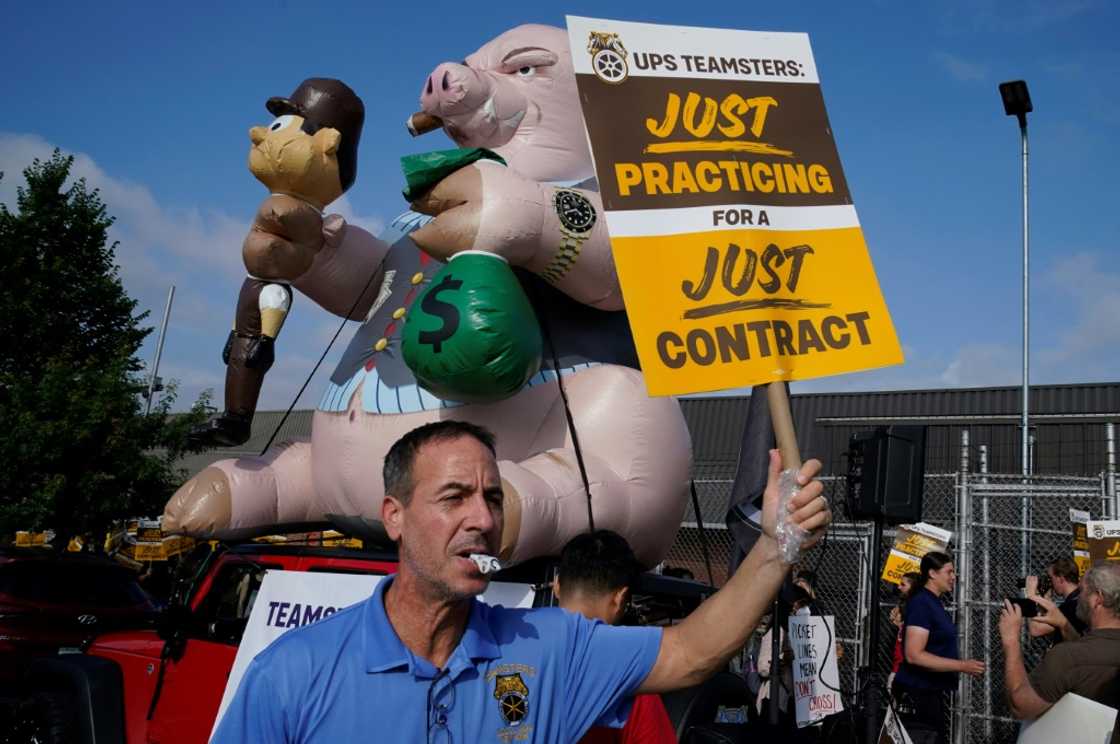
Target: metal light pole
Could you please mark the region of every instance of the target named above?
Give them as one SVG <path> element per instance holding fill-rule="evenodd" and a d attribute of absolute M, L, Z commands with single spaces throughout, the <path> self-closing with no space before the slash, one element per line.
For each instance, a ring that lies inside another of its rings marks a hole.
<path fill-rule="evenodd" d="M 159 381 L 158 374 L 158 370 L 164 344 L 165 335 L 175 291 L 175 286 L 171 285 L 159 334 L 156 353 L 147 391 L 147 398 L 145 416 L 149 415 L 152 405 L 154 394 L 157 390 L 162 389 L 162 385 Z"/>
<path fill-rule="evenodd" d="M 1001 83 L 999 89 L 1006 115 L 1016 116 L 1020 126 L 1022 154 L 1022 214 L 1023 268 L 1022 289 L 1023 293 L 1022 396 L 1022 474 L 1025 476 L 1030 474 L 1029 444 L 1029 423 L 1028 419 L 1029 401 L 1029 231 L 1028 208 L 1028 142 L 1026 114 L 1034 110 L 1025 81 L 1018 80 Z"/>
<path fill-rule="evenodd" d="M 1023 338 L 1022 345 L 1022 400 L 1021 435 L 1021 469 L 1023 477 L 1023 494 L 1021 500 L 1021 520 L 1022 534 L 1020 564 L 1021 574 L 1025 576 L 1029 572 L 1030 548 L 1027 529 L 1030 522 L 1030 485 L 1028 479 L 1031 471 L 1029 429 L 1029 264 L 1028 157 L 1027 113 L 1034 111 L 1025 81 L 1018 80 L 1001 83 L 999 89 L 1006 115 L 1016 117 L 1020 127 L 1022 155 L 1022 238 L 1023 242 L 1022 305 Z"/>

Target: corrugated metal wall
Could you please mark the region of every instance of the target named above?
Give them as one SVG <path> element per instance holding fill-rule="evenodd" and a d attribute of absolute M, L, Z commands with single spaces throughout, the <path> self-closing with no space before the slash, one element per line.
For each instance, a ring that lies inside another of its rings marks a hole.
<path fill-rule="evenodd" d="M 988 446 L 990 472 L 1018 473 L 1021 462 L 1018 417 L 1022 392 L 1018 387 L 848 393 L 796 394 L 796 385 L 792 386 L 791 407 L 803 455 L 822 459 L 826 473 L 840 474 L 844 471 L 843 457 L 850 434 L 890 422 L 838 422 L 831 419 L 990 416 L 1012 417 L 998 422 L 968 422 L 974 458 L 979 444 Z M 1120 422 L 1120 383 L 1036 386 L 1031 389 L 1031 415 L 1095 415 L 1092 420 L 1069 422 L 1040 420 L 1031 424 L 1036 438 L 1034 473 L 1095 475 L 1104 469 L 1106 455 L 1104 425 L 1106 421 Z M 735 461 L 747 409 L 748 397 L 682 398 L 682 406 L 692 432 L 696 462 Z M 927 472 L 952 472 L 958 468 L 961 430 L 967 425 L 957 419 L 951 423 L 929 423 L 927 438 Z"/>

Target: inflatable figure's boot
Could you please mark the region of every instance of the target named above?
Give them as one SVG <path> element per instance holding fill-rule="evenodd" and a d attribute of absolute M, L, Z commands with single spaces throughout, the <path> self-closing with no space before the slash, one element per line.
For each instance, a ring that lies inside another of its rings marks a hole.
<path fill-rule="evenodd" d="M 323 516 L 308 512 L 312 492 L 310 442 L 303 440 L 282 443 L 273 447 L 263 456 L 218 461 L 200 472 L 179 488 L 166 505 L 163 514 L 163 529 L 169 533 L 179 533 L 205 538 L 237 539 L 266 533 L 269 527 L 317 520 Z"/>

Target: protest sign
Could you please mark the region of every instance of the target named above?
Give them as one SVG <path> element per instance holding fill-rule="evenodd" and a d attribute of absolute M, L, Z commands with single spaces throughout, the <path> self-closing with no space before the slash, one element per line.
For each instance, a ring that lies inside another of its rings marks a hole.
<path fill-rule="evenodd" d="M 1091 563 L 1113 560 L 1120 560 L 1120 520 L 1088 520 L 1086 526 L 1088 549 Z"/>
<path fill-rule="evenodd" d="M 885 563 L 881 578 L 885 581 L 898 585 L 906 573 L 919 571 L 921 558 L 930 551 L 946 551 L 952 536 L 951 532 L 926 523 L 922 522 L 911 525 L 900 525 L 894 543 Z"/>
<path fill-rule="evenodd" d="M 15 532 L 15 541 L 14 543 L 16 547 L 39 547 L 49 545 L 55 535 L 51 530 L 36 532 L 20 530 Z"/>
<path fill-rule="evenodd" d="M 893 705 L 887 707 L 883 725 L 878 740 L 878 744 L 914 744 L 912 740 L 897 714 Z"/>
<path fill-rule="evenodd" d="M 1018 744 L 1052 744 L 1071 740 L 1071 733 L 1076 732 L 1075 740 L 1083 742 L 1107 742 L 1111 740 L 1113 728 L 1117 717 L 1117 709 L 1070 692 L 1063 695 L 1059 701 L 1038 718 L 1024 723 L 1020 731 Z"/>
<path fill-rule="evenodd" d="M 794 654 L 792 675 L 797 727 L 809 726 L 827 716 L 844 710 L 839 688 L 839 679 L 835 648 L 834 617 L 828 616 L 792 615 L 789 619 L 789 641 Z"/>
<path fill-rule="evenodd" d="M 1079 574 L 1083 575 L 1091 565 L 1088 540 L 1087 525 L 1090 519 L 1089 512 L 1071 508 L 1069 511 L 1073 534 L 1072 547 L 1073 558 L 1078 568 Z"/>
<path fill-rule="evenodd" d="M 161 520 L 133 518 L 118 524 L 107 534 L 104 547 L 107 552 L 120 562 L 139 568 L 142 563 L 153 561 L 164 561 L 191 550 L 195 544 L 194 539 L 183 535 L 172 535 L 164 533 Z"/>
<path fill-rule="evenodd" d="M 653 25 L 568 16 L 567 21 L 575 71 L 614 256 L 642 369 L 651 395 L 679 394 L 810 378 L 901 363 L 902 353 L 876 278 L 832 135 L 807 35 Z"/>
<path fill-rule="evenodd" d="M 256 655 L 288 630 L 310 624 L 326 618 L 338 611 L 368 598 L 376 586 L 385 577 L 365 574 L 343 574 L 269 570 L 265 575 L 255 600 L 227 682 L 214 724 L 215 730 L 239 686 L 249 664 Z M 534 595 L 532 587 L 524 584 L 492 582 L 480 599 L 490 604 L 511 607 L 532 607 Z"/>

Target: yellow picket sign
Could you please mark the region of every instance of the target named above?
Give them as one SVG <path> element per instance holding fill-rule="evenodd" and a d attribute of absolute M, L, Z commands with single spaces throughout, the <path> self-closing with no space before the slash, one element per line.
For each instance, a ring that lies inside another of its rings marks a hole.
<path fill-rule="evenodd" d="M 650 394 L 682 394 L 817 377 L 902 363 L 902 352 L 872 265 L 831 132 L 807 35 L 690 28 L 568 17 L 568 28 L 575 69 L 614 257 L 640 361 Z"/>
<path fill-rule="evenodd" d="M 1091 563 L 1120 560 L 1120 520 L 1089 520 L 1086 524 L 1086 531 L 1088 540 L 1088 551 Z"/>
<path fill-rule="evenodd" d="M 919 571 L 920 563 L 920 558 L 915 558 L 914 556 L 892 548 L 889 553 L 882 574 L 882 579 L 896 585 L 900 584 L 902 579 L 905 574 Z"/>
<path fill-rule="evenodd" d="M 33 532 L 31 531 L 20 530 L 15 532 L 15 546 L 20 547 L 39 547 L 48 545 L 53 537 L 53 533 L 48 531 Z"/>
<path fill-rule="evenodd" d="M 1089 512 L 1072 508 L 1069 510 L 1071 524 L 1073 532 L 1072 547 L 1073 559 L 1078 568 L 1079 574 L 1083 575 L 1092 565 L 1089 549 L 1089 545 L 1087 525 L 1090 519 Z"/>
<path fill-rule="evenodd" d="M 882 580 L 898 585 L 905 574 L 919 571 L 921 558 L 930 551 L 945 551 L 952 537 L 952 533 L 944 529 L 922 522 L 916 524 L 900 526 L 881 575 Z"/>

